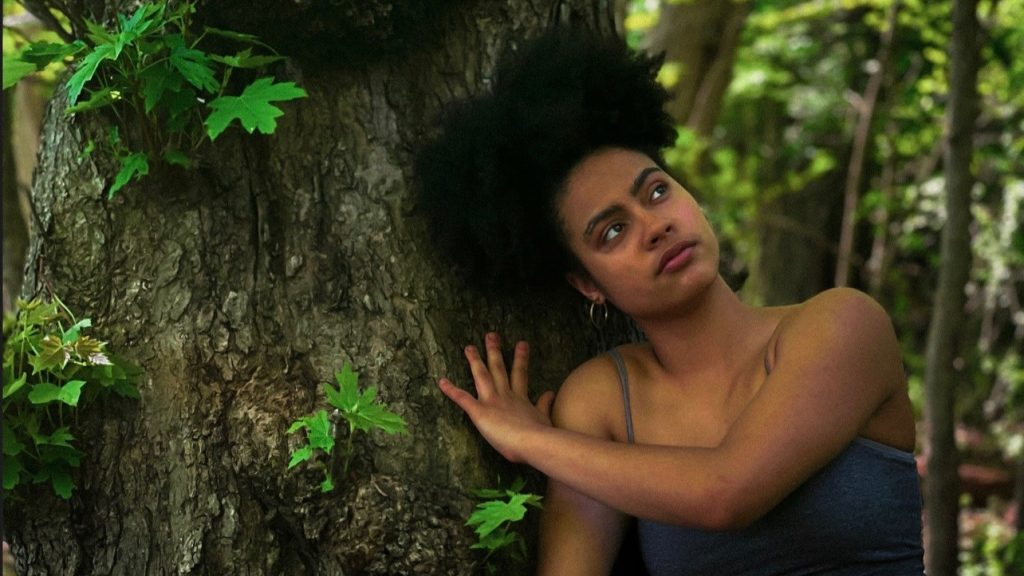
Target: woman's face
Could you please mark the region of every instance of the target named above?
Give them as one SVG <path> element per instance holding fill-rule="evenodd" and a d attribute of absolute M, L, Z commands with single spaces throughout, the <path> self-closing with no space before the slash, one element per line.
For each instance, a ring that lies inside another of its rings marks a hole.
<path fill-rule="evenodd" d="M 683 305 L 714 282 L 718 275 L 719 247 L 714 233 L 692 195 L 644 154 L 629 149 L 609 148 L 591 154 L 574 167 L 567 180 L 566 189 L 559 203 L 559 213 L 570 248 L 589 275 L 570 275 L 569 281 L 584 295 L 599 302 L 608 300 L 636 319 L 659 316 L 666 308 Z"/>

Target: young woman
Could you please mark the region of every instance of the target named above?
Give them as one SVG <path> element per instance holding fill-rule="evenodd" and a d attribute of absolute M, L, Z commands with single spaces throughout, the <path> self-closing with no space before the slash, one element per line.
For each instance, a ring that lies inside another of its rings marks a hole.
<path fill-rule="evenodd" d="M 443 135 L 420 157 L 424 204 L 467 263 L 491 262 L 497 275 L 558 273 L 597 308 L 610 304 L 632 317 L 648 341 L 620 347 L 580 365 L 563 383 L 555 403 L 550 392 L 531 404 L 527 384 L 528 344 L 516 343 L 510 372 L 505 366 L 498 334 L 486 334 L 483 354 L 471 345 L 465 351 L 475 383 L 475 395 L 442 378 L 439 389 L 466 412 L 486 440 L 509 460 L 530 465 L 549 476 L 540 543 L 539 573 L 563 576 L 608 574 L 629 516 L 637 517 L 644 558 L 651 575 L 806 574 L 922 574 L 920 495 L 913 455 L 914 422 L 896 339 L 886 312 L 866 295 L 850 289 L 832 289 L 795 306 L 756 308 L 742 303 L 718 274 L 719 243 L 696 200 L 665 170 L 659 150 L 673 142 L 671 123 L 661 110 L 666 95 L 654 80 L 658 62 L 632 53 L 616 41 L 556 32 L 534 41 L 501 62 L 492 93 L 473 100 L 448 117 Z"/>

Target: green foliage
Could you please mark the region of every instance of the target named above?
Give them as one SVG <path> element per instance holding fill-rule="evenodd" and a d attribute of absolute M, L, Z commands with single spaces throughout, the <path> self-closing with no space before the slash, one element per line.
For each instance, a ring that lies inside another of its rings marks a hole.
<path fill-rule="evenodd" d="M 997 519 L 990 518 L 975 529 L 967 541 L 967 547 L 961 551 L 960 559 L 962 564 L 960 572 L 961 576 L 1010 576 L 1024 573 L 1024 533 L 1017 533 L 1009 526 Z"/>
<path fill-rule="evenodd" d="M 471 548 L 486 551 L 485 562 L 490 572 L 494 573 L 496 569 L 490 560 L 495 553 L 505 553 L 518 562 L 525 561 L 526 551 L 526 544 L 521 534 L 515 530 L 515 526 L 525 518 L 528 506 L 540 509 L 542 497 L 531 493 L 524 493 L 525 481 L 518 477 L 508 489 L 481 489 L 474 494 L 485 501 L 478 504 L 466 522 L 466 526 L 473 526 L 478 540 Z"/>
<path fill-rule="evenodd" d="M 252 35 L 205 27 L 199 35 L 194 34 L 191 19 L 196 7 L 193 1 L 171 4 L 167 2 L 143 3 L 129 16 L 119 13 L 116 27 L 109 31 L 96 22 L 87 22 L 87 38 L 68 44 L 37 41 L 13 56 L 4 58 L 4 88 L 55 61 L 67 61 L 76 67 L 67 84 L 69 115 L 106 110 L 112 113 L 120 138 L 108 138 L 109 151 L 120 166 L 107 192 L 109 198 L 126 185 L 148 174 L 155 161 L 189 168 L 204 142 L 212 141 L 237 120 L 249 134 L 258 129 L 262 134 L 272 134 L 283 111 L 270 103 L 306 97 L 306 92 L 290 82 L 277 83 L 269 75 L 252 80 L 238 96 L 228 94 L 232 72 L 263 67 L 284 59 Z M 241 46 L 233 53 L 215 53 L 208 38 L 220 38 L 219 46 L 227 43 Z"/>
<path fill-rule="evenodd" d="M 139 397 L 134 382 L 140 373 L 138 369 L 108 353 L 105 343 L 83 333 L 92 326 L 89 317 L 77 321 L 60 301 L 47 302 L 37 299 L 30 302 L 18 301 L 15 314 L 6 314 L 4 318 L 3 395 L 3 420 L 4 490 L 17 494 L 19 487 L 28 483 L 49 482 L 55 493 L 66 499 L 70 498 L 74 487 L 71 470 L 79 466 L 83 453 L 75 446 L 72 428 L 78 412 L 94 401 L 113 395 L 135 399 Z"/>
<path fill-rule="evenodd" d="M 334 374 L 338 387 L 324 383 L 327 402 L 348 425 L 348 434 L 342 457 L 343 476 L 347 476 L 349 466 L 353 453 L 353 439 L 358 431 L 367 433 L 377 429 L 391 435 L 407 433 L 406 423 L 402 417 L 386 409 L 377 399 L 375 386 L 360 392 L 358 385 L 358 374 L 353 371 L 349 363 L 345 362 L 341 371 Z M 287 430 L 288 435 L 302 430 L 306 430 L 306 443 L 293 449 L 288 466 L 289 470 L 304 461 L 313 459 L 318 450 L 327 457 L 331 456 L 335 445 L 334 423 L 330 419 L 326 410 L 322 409 L 313 414 L 304 416 L 293 422 Z M 315 461 L 314 465 L 323 469 L 325 476 L 320 489 L 325 493 L 334 489 L 334 483 L 330 468 L 321 461 Z"/>
<path fill-rule="evenodd" d="M 283 115 L 283 111 L 269 103 L 305 97 L 306 93 L 291 82 L 279 83 L 275 84 L 271 78 L 262 78 L 247 87 L 240 96 L 224 96 L 210 103 L 210 107 L 214 110 L 205 121 L 209 138 L 214 141 L 227 127 L 235 119 L 239 120 L 243 127 L 250 133 L 257 129 L 263 134 L 272 134 L 276 128 L 276 118 Z"/>

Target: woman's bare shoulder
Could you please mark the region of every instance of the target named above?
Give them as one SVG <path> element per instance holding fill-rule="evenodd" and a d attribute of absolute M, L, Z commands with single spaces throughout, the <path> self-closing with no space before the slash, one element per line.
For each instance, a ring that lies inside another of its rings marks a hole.
<path fill-rule="evenodd" d="M 556 426 L 573 430 L 605 438 L 612 438 L 616 435 L 612 424 L 621 419 L 622 403 L 622 394 L 618 370 L 611 354 L 603 353 L 581 364 L 569 374 L 558 391 L 553 408 L 552 417 Z M 633 357 L 637 352 L 632 346 L 623 346 L 618 348 L 630 369 L 635 362 Z"/>

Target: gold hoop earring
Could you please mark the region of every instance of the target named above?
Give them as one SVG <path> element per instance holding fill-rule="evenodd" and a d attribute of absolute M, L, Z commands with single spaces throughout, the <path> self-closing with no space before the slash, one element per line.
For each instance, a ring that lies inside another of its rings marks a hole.
<path fill-rule="evenodd" d="M 604 302 L 599 303 L 596 301 L 591 301 L 589 309 L 589 320 L 594 327 L 601 330 L 607 322 L 608 318 L 608 305 Z M 603 310 L 603 313 L 598 311 L 598 315 L 595 316 L 595 309 L 599 304 Z"/>

